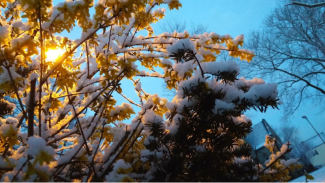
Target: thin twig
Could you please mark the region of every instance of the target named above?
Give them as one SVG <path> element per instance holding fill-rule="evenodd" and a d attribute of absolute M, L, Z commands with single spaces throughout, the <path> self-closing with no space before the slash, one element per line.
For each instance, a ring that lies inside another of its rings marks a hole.
<path fill-rule="evenodd" d="M 132 104 L 136 106 L 140 107 L 142 106 L 136 103 L 130 99 L 126 97 L 126 96 L 121 93 L 117 91 L 116 90 L 117 93 L 121 95 L 121 96 L 127 100 Z"/>
<path fill-rule="evenodd" d="M 9 76 L 12 83 L 13 88 L 14 86 L 15 93 L 19 102 L 21 108 L 23 113 L 24 118 L 27 119 L 27 115 L 24 109 L 22 102 L 18 93 L 18 88 L 16 86 L 10 71 L 10 68 L 9 67 L 5 67 L 9 75 Z M 21 122 L 20 120 L 16 127 L 19 128 L 21 125 L 23 121 L 22 119 Z"/>
<path fill-rule="evenodd" d="M 83 140 L 84 140 L 84 144 L 86 148 L 86 150 L 89 156 L 90 154 L 91 156 L 91 153 L 87 144 L 87 141 L 83 132 L 82 127 L 80 123 L 78 115 L 76 115 L 77 125 L 78 123 L 80 133 L 81 133 Z M 74 114 L 76 114 L 76 111 L 74 105 L 72 105 L 72 109 L 73 107 Z M 66 87 L 67 93 L 69 93 L 68 87 Z M 69 101 L 70 101 L 70 97 L 68 96 Z"/>
<path fill-rule="evenodd" d="M 41 4 L 39 3 L 38 17 L 39 19 L 40 35 L 40 41 L 41 49 L 40 47 L 41 55 L 40 71 L 39 88 L 39 112 L 39 126 L 38 124 L 39 131 L 39 135 L 41 138 L 42 126 L 41 114 L 42 102 L 42 85 L 41 83 L 43 75 L 42 76 L 43 72 L 42 68 L 43 66 L 43 41 L 42 28 L 41 11 Z"/>
<path fill-rule="evenodd" d="M 63 125 L 55 132 L 50 136 L 48 138 L 52 137 L 58 133 L 68 124 L 73 120 L 77 117 L 76 116 L 80 114 L 94 102 L 107 88 L 111 86 L 110 84 L 106 84 L 108 85 L 100 92 L 99 92 L 97 96 L 93 97 L 93 99 L 85 106 L 84 107 L 84 108 L 74 115 L 70 120 L 65 123 L 65 125 Z M 122 77 L 120 76 L 124 73 L 124 69 L 119 75 L 115 77 L 113 81 L 110 83 L 112 83 L 120 77 Z M 123 78 L 120 78 L 118 82 L 122 79 Z"/>
<path fill-rule="evenodd" d="M 89 77 L 89 71 L 90 73 L 89 69 L 90 71 L 89 60 L 88 46 L 87 42 L 88 42 L 86 39 L 85 44 L 86 48 L 86 52 L 87 66 L 87 79 L 91 79 Z"/>
<path fill-rule="evenodd" d="M 290 152 L 292 148 L 289 148 L 289 145 L 291 144 L 287 143 L 288 147 L 286 151 L 287 152 L 285 152 L 282 154 L 276 159 L 266 167 L 260 172 L 258 173 L 261 174 L 266 170 L 272 166 L 277 160 L 281 158 L 286 154 Z"/>

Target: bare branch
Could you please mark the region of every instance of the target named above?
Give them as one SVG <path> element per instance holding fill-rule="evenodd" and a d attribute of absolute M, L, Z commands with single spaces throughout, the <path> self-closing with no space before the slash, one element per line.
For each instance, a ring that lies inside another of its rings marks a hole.
<path fill-rule="evenodd" d="M 294 1 L 291 3 L 286 5 L 293 5 L 302 6 L 306 7 L 311 8 L 322 6 L 325 6 L 325 2 L 318 3 L 314 4 L 310 4 L 304 3 Z"/>

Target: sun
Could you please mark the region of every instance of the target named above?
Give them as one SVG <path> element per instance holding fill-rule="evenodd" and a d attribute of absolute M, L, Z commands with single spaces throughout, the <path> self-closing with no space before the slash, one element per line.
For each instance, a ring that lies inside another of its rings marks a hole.
<path fill-rule="evenodd" d="M 61 49 L 50 49 L 46 52 L 46 56 L 47 60 L 51 61 L 55 61 L 57 58 L 65 53 L 65 50 Z"/>

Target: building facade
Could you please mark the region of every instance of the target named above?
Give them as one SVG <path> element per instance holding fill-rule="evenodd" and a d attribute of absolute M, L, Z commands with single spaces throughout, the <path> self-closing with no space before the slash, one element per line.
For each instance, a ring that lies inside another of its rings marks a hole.
<path fill-rule="evenodd" d="M 302 142 L 301 143 L 302 146 L 307 146 L 308 150 L 309 149 L 306 153 L 307 153 L 308 157 L 310 157 L 310 161 L 313 165 L 315 167 L 320 167 L 325 166 L 325 146 L 324 139 L 325 141 L 325 136 L 324 132 L 322 132 L 318 134 L 320 135 L 316 135 Z"/>
<path fill-rule="evenodd" d="M 252 126 L 252 132 L 247 135 L 245 139 L 247 143 L 251 144 L 252 148 L 252 153 L 251 151 L 252 158 L 255 162 L 260 164 L 265 165 L 265 161 L 268 160 L 271 153 L 270 150 L 265 147 L 264 146 L 266 135 L 268 135 L 276 139 L 276 141 L 275 145 L 278 150 L 280 150 L 282 146 L 283 142 L 282 141 L 265 119 L 262 119 L 262 121 Z"/>

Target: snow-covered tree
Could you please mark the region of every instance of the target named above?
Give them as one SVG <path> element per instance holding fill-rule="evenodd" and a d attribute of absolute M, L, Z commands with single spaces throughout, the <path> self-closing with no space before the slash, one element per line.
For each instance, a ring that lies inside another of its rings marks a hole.
<path fill-rule="evenodd" d="M 290 151 L 289 144 L 284 144 L 281 149 L 275 149 L 275 140 L 267 135 L 265 145 L 273 153 L 264 166 L 255 164 L 250 157 L 251 146 L 242 140 L 251 130 L 252 121 L 242 113 L 251 108 L 257 109 L 264 113 L 268 107 L 277 108 L 277 84 L 267 84 L 262 79 L 256 78 L 249 80 L 242 78 L 238 79 L 239 68 L 236 62 L 232 61 L 208 62 L 200 62 L 204 60 L 192 41 L 185 39 L 179 41 L 167 48 L 169 54 L 174 61 L 183 68 L 192 67 L 195 62 L 201 63 L 199 67 L 189 79 L 179 82 L 176 95 L 172 101 L 167 104 L 168 111 L 165 116 L 169 119 L 165 121 L 151 110 L 146 111 L 145 120 L 150 131 L 149 135 L 144 142 L 146 149 L 142 151 L 142 161 L 152 163 L 150 172 L 154 181 L 217 181 L 227 182 L 260 180 L 265 181 L 273 181 L 277 180 L 286 181 L 290 179 L 288 172 L 289 169 L 300 167 L 295 159 L 285 161 L 280 158 Z M 241 40 L 241 35 L 234 40 Z"/>
<path fill-rule="evenodd" d="M 236 63 L 231 61 L 215 62 L 216 55 L 223 51 L 228 51 L 230 56 L 250 61 L 254 55 L 251 51 L 239 48 L 243 43 L 244 37 L 240 35 L 234 39 L 228 35 L 221 36 L 213 33 L 192 36 L 187 32 L 164 33 L 155 36 L 151 24 L 164 17 L 165 9 L 159 6 L 166 4 L 171 9 L 178 9 L 181 5 L 178 0 L 100 0 L 94 5 L 92 0 L 79 0 L 62 2 L 53 6 L 51 1 L 35 0 L 1 0 L 0 45 L 0 103 L 1 107 L 0 120 L 0 181 L 106 181 L 161 180 L 154 173 L 158 172 L 169 176 L 171 180 L 180 180 L 177 173 L 187 176 L 187 168 L 191 173 L 194 165 L 198 165 L 197 169 L 207 163 L 199 162 L 205 152 L 212 157 L 220 157 L 214 161 L 228 165 L 223 168 L 219 167 L 213 162 L 210 166 L 220 174 L 226 167 L 241 168 L 241 164 L 251 164 L 247 152 L 248 145 L 243 145 L 242 137 L 249 132 L 250 122 L 242 113 L 247 109 L 254 106 L 263 111 L 270 105 L 276 107 L 277 93 L 275 84 L 266 84 L 260 79 L 246 80 L 242 78 L 235 80 L 239 69 Z M 177 88 L 177 95 L 171 103 L 155 94 L 148 94 L 141 86 L 140 77 L 155 77 L 166 81 L 168 88 Z M 265 169 L 258 171 L 260 166 L 243 172 L 246 178 L 249 172 L 256 171 L 254 177 L 284 171 L 290 166 L 295 165 L 295 161 L 283 162 L 278 159 L 287 150 L 285 145 L 280 154 L 273 155 Z M 132 81 L 139 98 L 139 104 L 123 94 L 121 83 L 122 79 Z M 81 37 L 74 40 L 61 36 L 63 31 L 72 31 L 78 28 L 83 30 Z M 112 97 L 113 93 L 121 94 L 129 103 L 116 105 L 117 101 Z M 168 166 L 175 164 L 175 173 L 160 166 L 162 160 L 166 160 Z M 141 109 L 130 124 L 123 123 L 135 113 L 132 105 Z M 207 80 L 208 75 L 214 75 L 217 80 Z M 94 6 L 94 14 L 90 16 L 89 9 Z M 156 159 L 148 161 L 153 152 Z M 214 176 L 203 180 L 217 180 Z M 142 30 L 147 30 L 148 34 L 138 33 Z M 226 173 L 220 180 L 230 177 Z M 186 133 L 182 128 L 193 130 Z M 189 151 L 180 151 L 183 147 Z M 235 175 L 239 172 L 228 172 Z M 285 176 L 277 179 L 284 180 Z M 185 164 L 178 163 L 185 160 Z"/>

